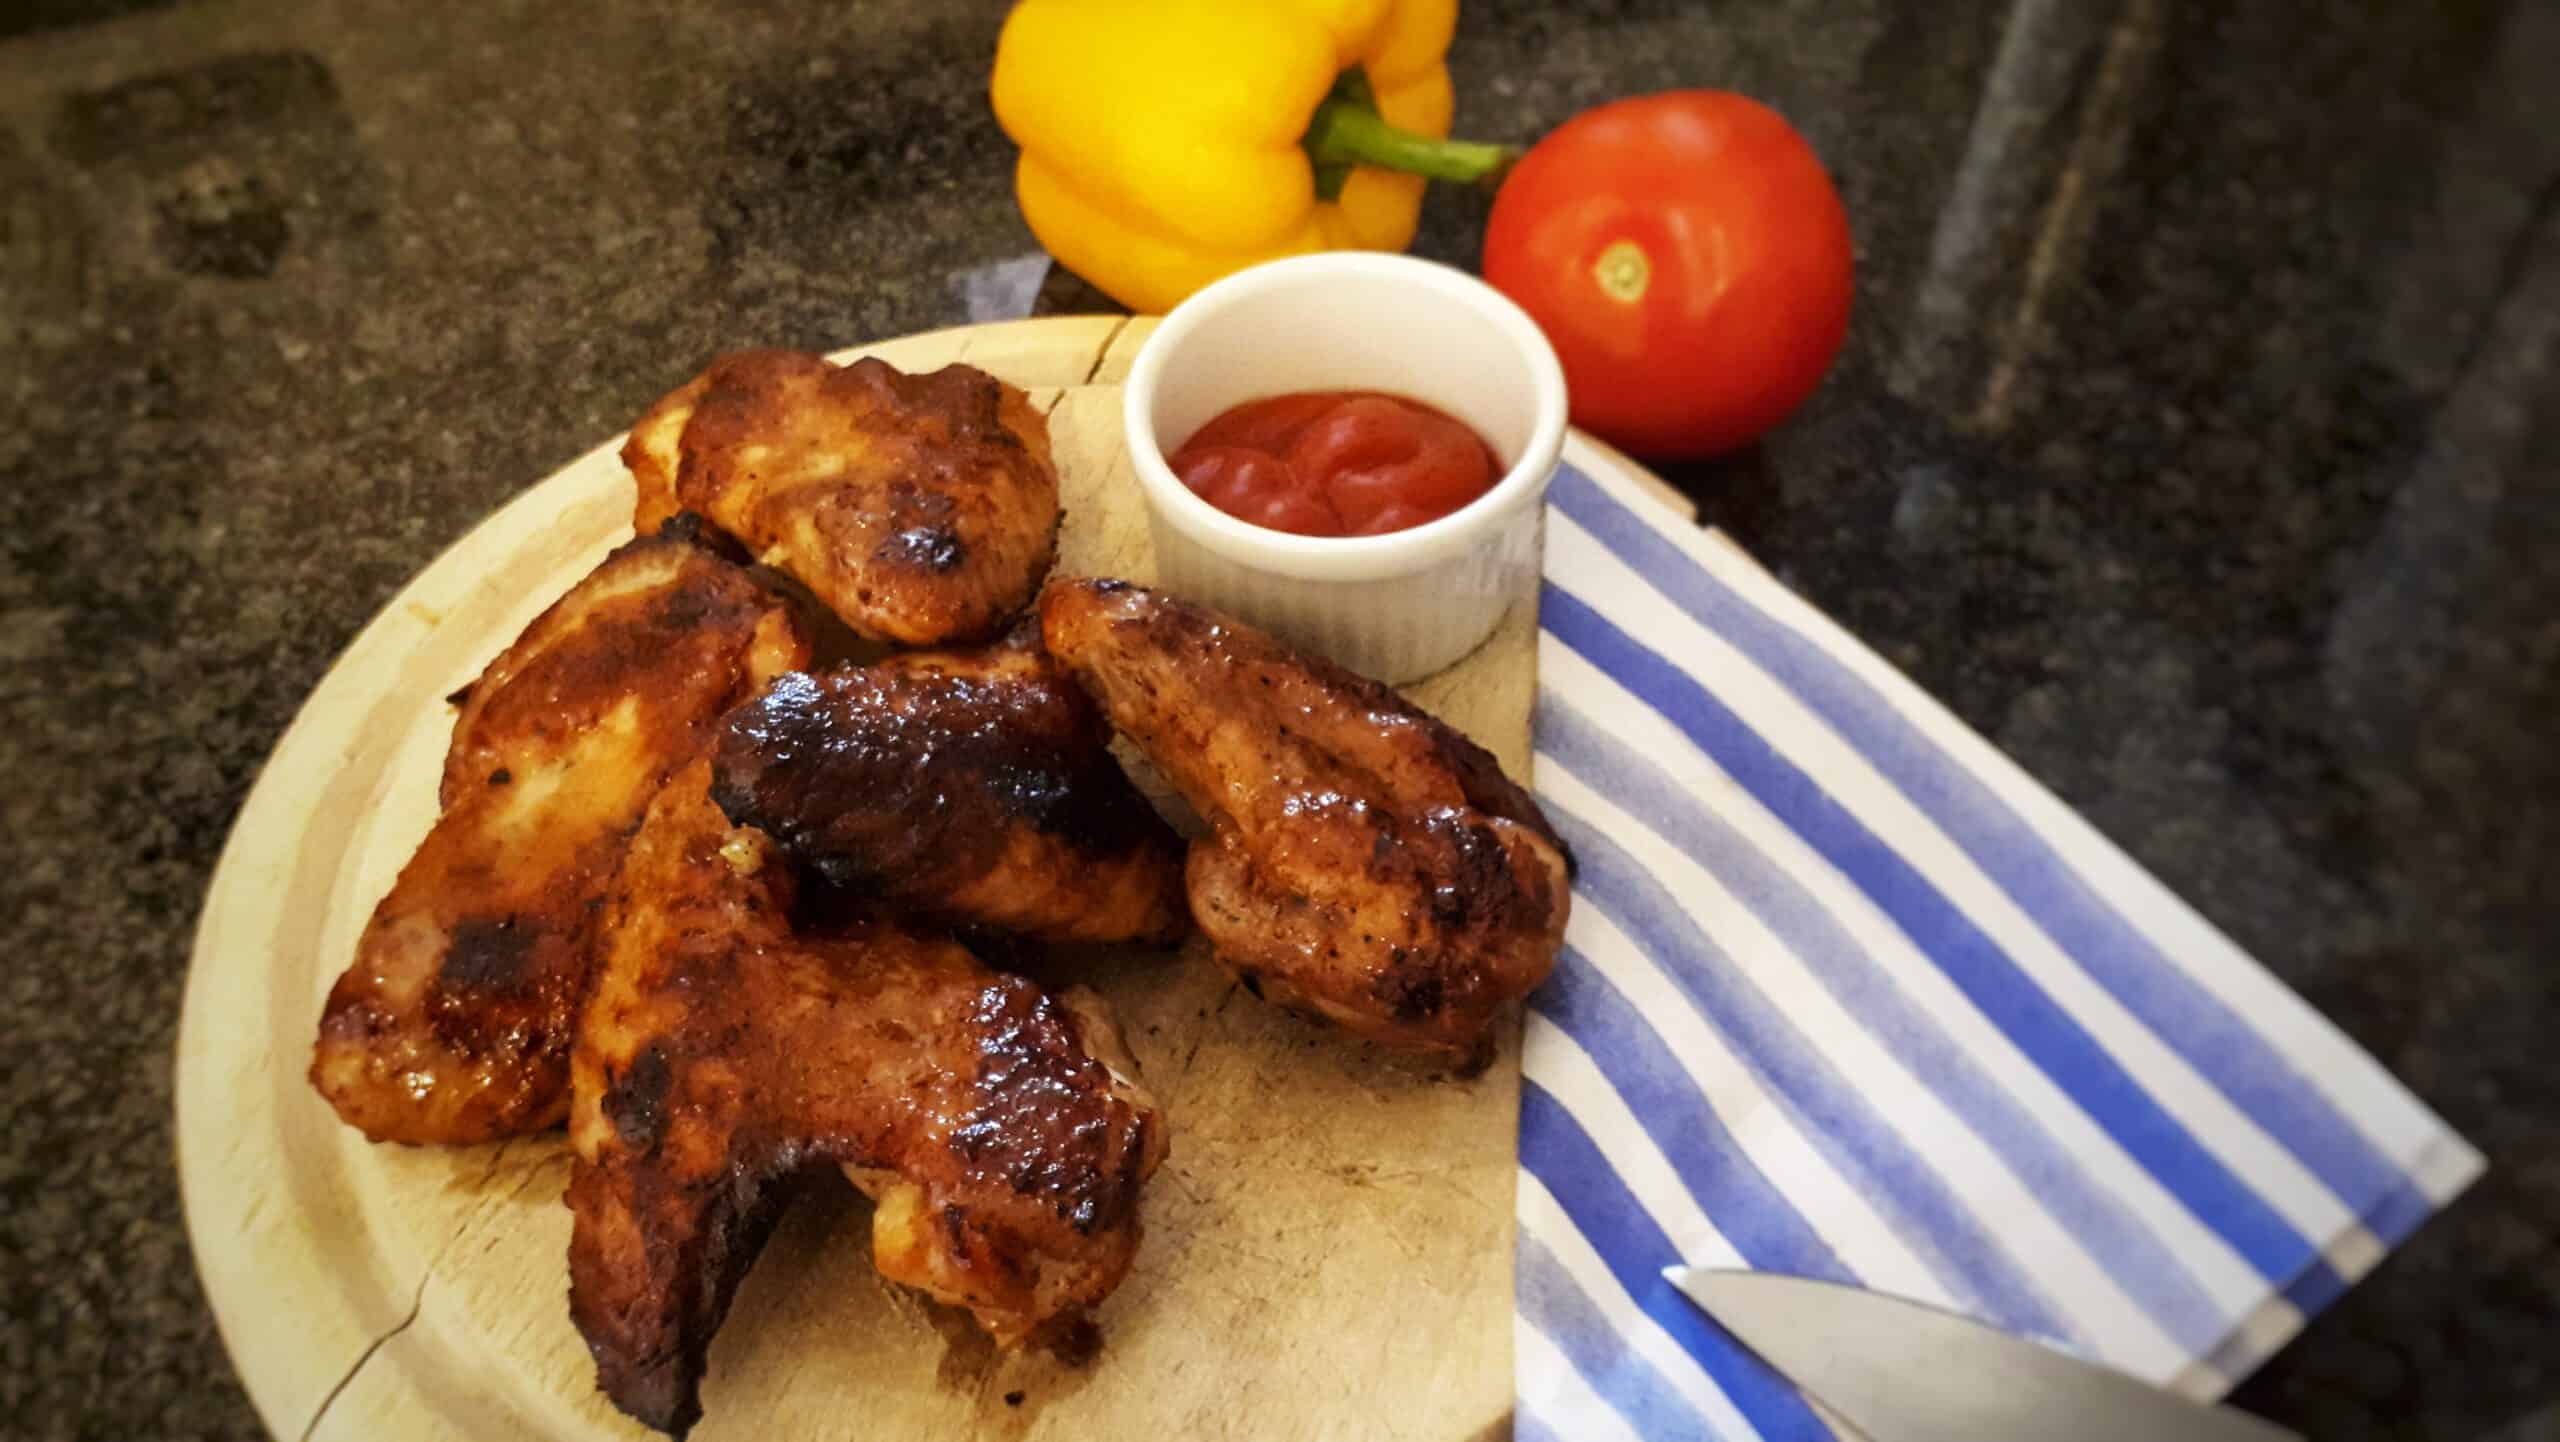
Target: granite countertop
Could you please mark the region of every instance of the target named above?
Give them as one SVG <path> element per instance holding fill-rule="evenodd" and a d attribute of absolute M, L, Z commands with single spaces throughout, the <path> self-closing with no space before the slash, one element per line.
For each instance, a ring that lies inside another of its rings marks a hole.
<path fill-rule="evenodd" d="M 1466 125 L 1520 139 L 1603 97 L 1691 83 L 1743 88 L 1795 117 L 1838 173 L 1858 233 L 1861 306 L 1843 364 L 1804 414 L 1749 456 L 1672 472 L 1714 519 L 2061 793 L 2354 1035 L 2492 1157 L 2491 1174 L 2241 1389 L 2240 1402 L 2325 1439 L 2560 1435 L 2560 747 L 2560 214 L 2560 7 L 2519 0 L 2412 6 L 2080 0 L 1938 5 L 1468 1 L 1454 56 Z M 391 591 L 492 507 L 609 433 L 711 352 L 747 341 L 824 348 L 989 314 L 1040 277 L 1008 192 L 1010 153 L 982 98 L 1000 4 L 419 5 L 373 0 L 19 0 L 0 21 L 0 674 L 0 909 L 11 943 L 0 995 L 0 1434 L 46 1438 L 260 1437 L 192 1273 L 172 1163 L 170 1061 L 191 925 L 231 817 L 302 696 Z M 1470 262 L 1483 202 L 1453 193 L 1432 200 L 1421 251 Z M 1053 276 L 1044 309 L 1092 304 Z"/>

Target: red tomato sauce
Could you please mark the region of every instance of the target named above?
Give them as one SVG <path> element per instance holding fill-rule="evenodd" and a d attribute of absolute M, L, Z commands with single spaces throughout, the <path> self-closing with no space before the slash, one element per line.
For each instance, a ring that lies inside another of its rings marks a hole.
<path fill-rule="evenodd" d="M 1462 422 L 1423 403 L 1379 392 L 1329 391 L 1286 394 L 1243 403 L 1210 420 L 1173 454 L 1169 467 L 1191 490 L 1229 515 L 1269 529 L 1314 536 L 1367 536 L 1408 529 L 1453 513 L 1489 490 L 1502 469 L 1488 444 Z"/>

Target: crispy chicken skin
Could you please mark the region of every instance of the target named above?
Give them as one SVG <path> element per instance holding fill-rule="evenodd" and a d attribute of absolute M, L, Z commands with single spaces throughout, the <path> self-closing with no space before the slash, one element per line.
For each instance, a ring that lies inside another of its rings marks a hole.
<path fill-rule="evenodd" d="M 372 917 L 322 1013 L 310 1079 L 344 1119 L 376 1141 L 470 1144 L 556 1124 L 566 1109 L 570 1030 L 587 982 L 594 917 L 631 831 L 664 779 L 704 750 L 719 717 L 775 675 L 808 664 L 809 636 L 798 612 L 684 520 L 617 550 L 530 626 L 469 688 L 444 770 L 441 815 Z"/>
<path fill-rule="evenodd" d="M 1046 647 L 1213 827 L 1190 851 L 1186 868 L 1191 911 L 1223 963 L 1259 994 L 1384 1043 L 1476 1061 L 1486 1055 L 1496 1014 L 1545 979 L 1560 947 L 1570 898 L 1568 854 L 1534 803 L 1483 749 L 1386 689 L 1219 614 L 1122 582 L 1060 578 L 1049 583 L 1039 606 Z"/>
<path fill-rule="evenodd" d="M 644 530 L 678 509 L 698 510 L 773 566 L 797 578 L 861 635 L 909 646 L 991 637 L 1030 600 L 1052 561 L 1061 508 L 1044 418 L 1021 391 L 967 365 L 911 376 L 873 358 L 839 368 L 814 355 L 780 349 L 733 353 L 658 402 L 635 424 L 622 454 L 637 483 L 636 524 Z"/>
<path fill-rule="evenodd" d="M 681 772 L 653 802 L 614 887 L 574 1061 L 571 1308 L 609 1396 L 636 1419 L 680 1437 L 700 1415 L 698 1392 L 708 1345 L 797 1177 L 834 1164 L 876 1198 L 872 1249 L 882 1275 L 969 1311 L 999 1343 L 1016 1344 L 1099 1303 L 1125 1275 L 1138 1241 L 1137 1194 L 1164 1154 L 1164 1131 L 1097 999 L 1051 998 L 1030 982 L 991 971 L 960 945 L 876 919 L 822 935 L 794 933 L 792 871 L 762 831 L 733 826 L 710 799 L 707 760 Z"/>
<path fill-rule="evenodd" d="M 982 924 L 1054 941 L 1173 940 L 1187 930 L 1180 841 L 1125 776 L 1108 751 L 1109 732 L 1091 701 L 1041 652 L 1036 624 L 1026 623 L 1005 641 L 976 651 L 912 652 L 874 666 L 785 675 L 728 718 L 715 745 L 714 798 L 733 822 L 761 827 L 836 888 L 961 923 Z"/>

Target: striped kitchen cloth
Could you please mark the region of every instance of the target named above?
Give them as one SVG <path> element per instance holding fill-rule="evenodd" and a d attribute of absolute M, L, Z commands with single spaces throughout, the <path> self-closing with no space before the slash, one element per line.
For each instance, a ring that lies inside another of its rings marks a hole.
<path fill-rule="evenodd" d="M 1918 1298 L 2055 1341 L 2201 1399 L 2219 1396 L 2480 1172 L 2481 1158 L 2356 1046 L 1991 746 L 1719 536 L 1697 530 L 1578 445 L 1554 485 L 1548 519 L 1534 781 L 1539 798 L 1581 863 L 1565 950 L 1527 1015 L 1518 1197 L 1516 1434 L 1525 1440 L 1830 1437 L 1801 1395 L 1717 1330 L 1658 1274 L 1674 1262 L 1788 1271 Z"/>

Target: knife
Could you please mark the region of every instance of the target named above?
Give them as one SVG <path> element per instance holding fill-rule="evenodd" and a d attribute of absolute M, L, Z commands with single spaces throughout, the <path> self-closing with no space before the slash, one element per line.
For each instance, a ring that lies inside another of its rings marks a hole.
<path fill-rule="evenodd" d="M 2035 1442 L 2062 1437 L 2095 1442 L 2302 1442 L 2298 1435 L 2237 1410 L 2200 1404 L 2130 1376 L 1922 1303 L 1834 1283 L 1765 1272 L 1671 1266 L 1662 1275 L 1760 1358 L 1876 1442 Z"/>

